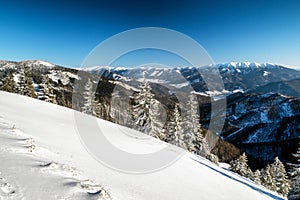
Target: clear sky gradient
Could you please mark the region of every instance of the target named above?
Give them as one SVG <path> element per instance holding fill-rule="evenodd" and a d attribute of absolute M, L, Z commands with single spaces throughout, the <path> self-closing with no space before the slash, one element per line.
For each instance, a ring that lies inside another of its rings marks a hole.
<path fill-rule="evenodd" d="M 93 48 L 107 38 L 125 30 L 141 27 L 162 27 L 179 31 L 191 37 L 200 43 L 207 51 L 216 63 L 235 61 L 271 62 L 294 67 L 300 67 L 300 1 L 296 0 L 241 0 L 237 1 L 231 0 L 210 0 L 204 1 L 184 0 L 133 0 L 129 1 L 123 0 L 103 0 L 93 1 L 89 0 L 81 1 L 76 0 L 70 1 L 48 0 L 1 0 L 0 5 L 0 59 L 9 60 L 16 60 L 41 59 L 65 66 L 74 67 L 79 67 L 84 59 Z M 134 57 L 129 55 L 130 59 L 120 59 L 119 65 L 135 65 L 134 60 L 144 56 L 138 55 Z M 180 62 L 176 63 L 176 59 L 168 59 L 171 65 L 180 66 Z"/>

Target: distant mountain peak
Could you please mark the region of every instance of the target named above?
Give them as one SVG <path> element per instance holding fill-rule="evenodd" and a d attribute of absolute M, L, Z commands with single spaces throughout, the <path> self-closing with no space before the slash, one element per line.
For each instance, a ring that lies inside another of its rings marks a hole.
<path fill-rule="evenodd" d="M 276 67 L 280 66 L 272 63 L 265 63 L 249 62 L 236 62 L 232 61 L 232 62 L 218 64 L 215 66 L 222 67 L 226 67 L 243 68 L 267 68 L 265 67 L 270 68 Z"/>
<path fill-rule="evenodd" d="M 41 65 L 49 67 L 53 67 L 56 65 L 47 61 L 41 60 L 24 60 L 26 61 L 21 61 L 21 63 L 25 63 L 31 65 Z"/>
<path fill-rule="evenodd" d="M 14 61 L 0 60 L 0 68 L 4 69 L 5 68 L 15 68 L 17 66 L 21 66 L 25 64 L 26 66 L 36 68 L 47 68 L 51 69 L 58 65 L 56 65 L 47 61 L 41 60 L 27 60 L 16 62 L 18 61 Z"/>

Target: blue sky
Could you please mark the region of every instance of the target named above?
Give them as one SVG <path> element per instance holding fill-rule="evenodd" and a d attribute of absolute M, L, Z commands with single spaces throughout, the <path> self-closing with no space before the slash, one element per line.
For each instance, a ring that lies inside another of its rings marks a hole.
<path fill-rule="evenodd" d="M 204 47 L 216 63 L 235 61 L 244 61 L 267 62 L 282 64 L 293 67 L 300 67 L 300 1 L 285 0 L 241 0 L 237 1 L 231 0 L 218 1 L 214 0 L 201 1 L 191 0 L 160 0 L 128 1 L 122 0 L 75 1 L 10 0 L 1 0 L 0 5 L 0 59 L 9 60 L 16 60 L 41 59 L 65 66 L 79 67 L 84 59 L 93 48 L 104 40 L 115 34 L 129 29 L 141 27 L 162 27 L 179 31 L 193 38 Z M 117 65 L 135 65 L 142 62 L 163 62 L 164 58 L 168 65 L 182 65 L 180 61 L 165 53 L 160 53 L 153 51 L 146 51 L 127 58 L 120 59 Z"/>

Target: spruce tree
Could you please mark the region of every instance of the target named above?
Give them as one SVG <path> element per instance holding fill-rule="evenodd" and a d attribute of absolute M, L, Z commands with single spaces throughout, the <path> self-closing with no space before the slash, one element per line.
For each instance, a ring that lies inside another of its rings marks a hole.
<path fill-rule="evenodd" d="M 25 95 L 30 97 L 35 98 L 37 97 L 34 89 L 31 72 L 30 71 L 28 67 L 24 64 L 22 68 L 19 76 L 18 89 L 18 93 L 22 95 Z"/>
<path fill-rule="evenodd" d="M 16 91 L 16 84 L 14 80 L 14 77 L 12 73 L 8 73 L 7 77 L 4 80 L 4 82 L 1 88 L 1 90 L 13 93 L 16 93 L 17 89 Z"/>
<path fill-rule="evenodd" d="M 278 157 L 276 157 L 274 161 L 274 163 L 272 163 L 270 167 L 271 167 L 270 171 L 276 186 L 274 191 L 275 191 L 285 196 L 288 194 L 290 187 L 290 182 L 289 182 L 285 168 L 285 167 Z"/>
<path fill-rule="evenodd" d="M 153 115 L 155 115 L 154 111 L 151 111 L 151 107 L 153 108 L 154 101 L 153 96 L 154 98 L 154 94 L 151 93 L 151 86 L 149 82 L 145 80 L 144 81 L 139 88 L 139 92 L 135 95 L 132 98 L 133 105 L 132 108 L 132 115 L 133 125 L 135 129 L 140 131 L 154 136 L 155 132 L 155 127 L 151 127 L 156 125 L 153 121 L 155 116 Z"/>
<path fill-rule="evenodd" d="M 177 146 L 182 148 L 186 148 L 183 139 L 183 130 L 182 125 L 181 118 L 178 105 L 175 105 L 175 107 L 172 113 L 168 122 L 166 137 L 166 142 Z"/>
<path fill-rule="evenodd" d="M 39 85 L 40 89 L 39 92 L 37 94 L 37 98 L 44 101 L 52 103 L 57 104 L 56 97 L 56 95 L 55 95 L 51 84 L 50 81 L 49 77 L 46 74 L 43 78 L 43 83 Z"/>
<path fill-rule="evenodd" d="M 209 146 L 206 140 L 203 135 L 200 122 L 199 123 L 200 119 L 198 108 L 199 107 L 197 98 L 195 94 L 191 93 L 189 97 L 189 100 L 187 104 L 187 110 L 188 108 L 187 115 L 188 113 L 187 122 L 187 126 L 186 127 L 188 128 L 187 132 L 191 132 L 192 136 L 187 138 L 189 139 L 185 141 L 189 151 L 196 153 L 196 154 L 207 158 L 216 163 L 218 162 L 215 157 L 210 156 L 210 151 Z"/>
<path fill-rule="evenodd" d="M 26 95 L 25 77 L 24 68 L 26 66 L 23 66 L 20 71 L 20 73 L 18 77 L 18 83 L 17 90 L 18 94 L 25 95 Z"/>
<path fill-rule="evenodd" d="M 254 181 L 255 183 L 260 184 L 261 184 L 261 174 L 259 170 L 256 170 L 255 172 L 251 174 L 250 179 Z"/>
<path fill-rule="evenodd" d="M 26 66 L 24 66 L 25 81 L 26 95 L 33 98 L 36 98 L 36 95 L 33 84 L 32 75 L 28 67 Z"/>
<path fill-rule="evenodd" d="M 274 191 L 276 191 L 276 184 L 274 179 L 271 173 L 271 168 L 269 164 L 268 164 L 265 169 L 262 169 L 261 174 L 261 184 L 268 189 Z"/>
<path fill-rule="evenodd" d="M 251 177 L 252 173 L 252 172 L 247 163 L 247 157 L 245 153 L 244 153 L 237 159 L 232 161 L 230 164 L 231 165 L 230 170 L 241 175 L 242 176 L 249 178 Z"/>
<path fill-rule="evenodd" d="M 161 113 L 161 107 L 160 102 L 154 99 L 153 100 L 150 107 L 149 114 L 150 120 L 150 124 L 151 130 L 149 134 L 150 135 L 157 138 L 161 140 L 165 140 L 165 130 L 162 123 L 163 122 L 165 121 L 160 113 Z"/>
<path fill-rule="evenodd" d="M 111 108 L 109 104 L 110 103 L 105 102 L 104 100 L 100 102 L 101 101 L 96 99 L 96 98 L 94 99 L 93 99 L 92 103 L 93 111 L 93 115 L 100 118 L 105 120 L 112 121 L 111 114 Z"/>
<path fill-rule="evenodd" d="M 91 115 L 95 115 L 95 107 L 97 104 L 95 98 L 95 96 L 93 90 L 93 84 L 91 80 L 89 79 L 88 79 L 84 89 L 83 98 L 84 100 L 82 108 L 82 112 Z"/>
<path fill-rule="evenodd" d="M 293 154 L 293 156 L 297 159 L 297 163 L 296 164 L 292 164 L 291 169 L 289 173 L 291 178 L 291 188 L 288 194 L 288 199 L 291 200 L 299 200 L 300 198 L 300 148 L 298 148 L 298 150 L 296 154 Z"/>
<path fill-rule="evenodd" d="M 65 107 L 70 107 L 72 106 L 68 103 L 65 93 L 67 92 L 62 88 L 58 94 L 56 100 L 57 98 L 57 104 Z"/>
<path fill-rule="evenodd" d="M 48 96 L 48 102 L 52 103 L 57 104 L 56 97 L 56 95 L 54 93 L 52 85 L 51 85 L 49 77 L 46 75 L 44 78 L 45 92 Z"/>
<path fill-rule="evenodd" d="M 197 109 L 198 102 L 196 102 L 194 94 L 191 93 L 188 100 L 186 108 L 186 112 L 187 116 L 185 118 L 183 122 L 184 128 L 184 135 L 183 139 L 185 143 L 185 145 L 188 151 L 195 153 L 199 150 L 199 148 L 197 149 L 195 145 L 197 145 L 198 147 L 198 144 L 195 144 L 196 139 L 199 143 L 199 140 L 201 136 L 198 135 L 198 137 L 197 139 L 195 134 L 200 132 L 201 134 L 201 127 L 199 122 L 198 107 Z M 200 147 L 202 145 L 200 144 L 199 144 Z"/>

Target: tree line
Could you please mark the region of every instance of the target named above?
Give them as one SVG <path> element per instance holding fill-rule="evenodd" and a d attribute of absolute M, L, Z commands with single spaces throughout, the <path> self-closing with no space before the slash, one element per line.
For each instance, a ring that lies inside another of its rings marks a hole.
<path fill-rule="evenodd" d="M 257 170 L 254 172 L 250 169 L 247 163 L 247 157 L 244 152 L 238 159 L 234 160 L 230 163 L 230 170 L 240 175 L 250 179 L 256 183 L 261 185 L 265 187 L 270 190 L 271 190 L 288 197 L 289 200 L 300 200 L 300 147 L 297 152 L 294 156 L 298 159 L 296 164 L 289 164 L 291 168 L 289 173 L 286 170 L 284 164 L 280 161 L 278 157 L 276 157 L 273 163 L 268 165 L 264 168 L 260 170 Z"/>

